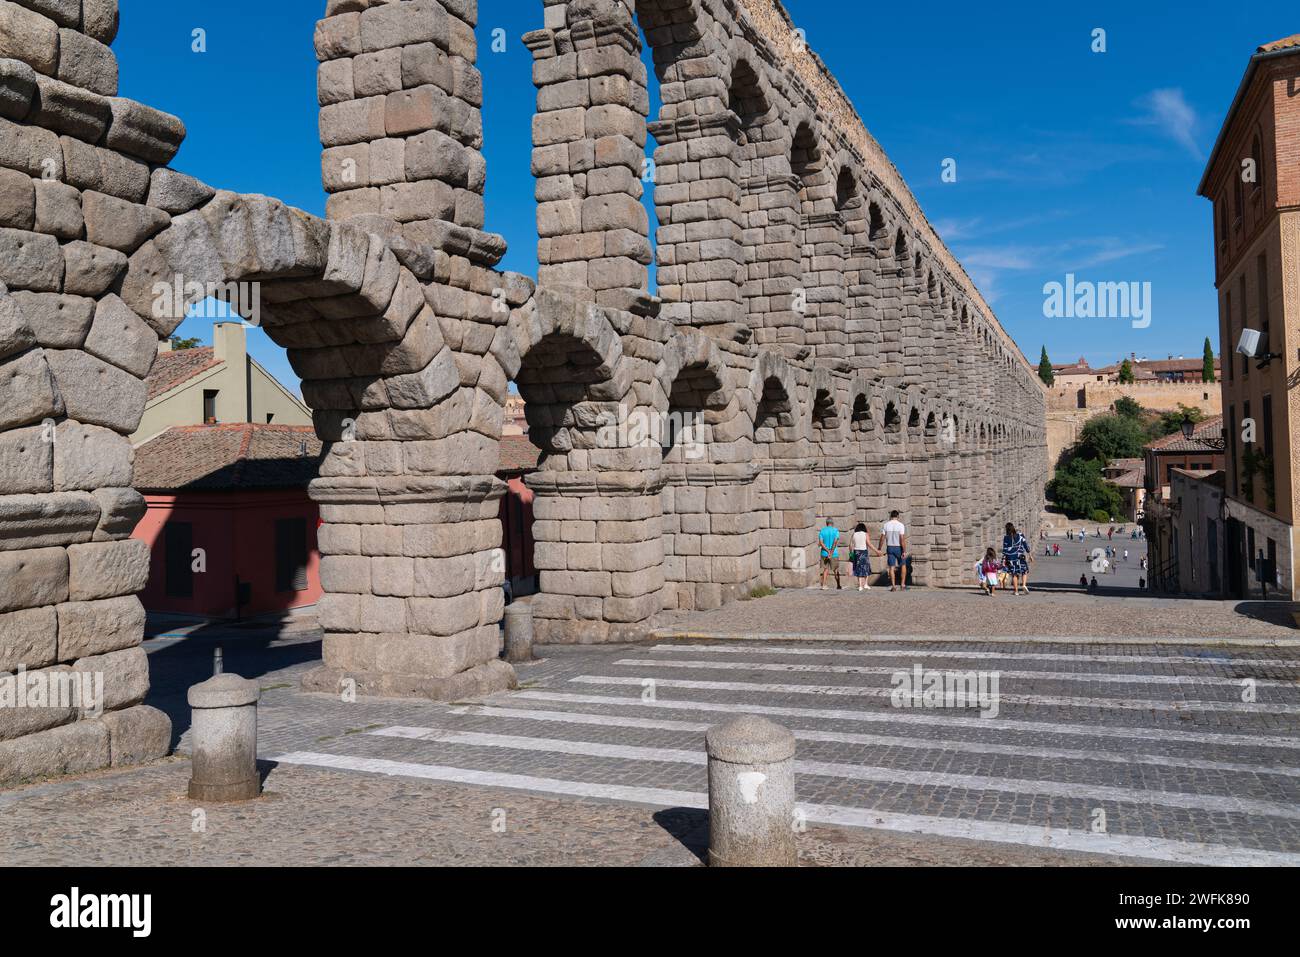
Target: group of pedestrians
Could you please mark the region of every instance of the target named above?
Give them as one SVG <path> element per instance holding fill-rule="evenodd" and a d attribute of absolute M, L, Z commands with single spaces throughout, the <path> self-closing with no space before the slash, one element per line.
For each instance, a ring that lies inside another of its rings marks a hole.
<path fill-rule="evenodd" d="M 1029 564 L 1034 561 L 1028 540 L 1012 523 L 1007 523 L 1004 530 L 1001 559 L 994 547 L 988 547 L 983 558 L 976 566 L 976 573 L 981 589 L 985 595 L 992 597 L 999 588 L 1011 587 L 1015 596 L 1028 593 Z"/>
<path fill-rule="evenodd" d="M 849 558 L 858 591 L 870 590 L 870 577 L 872 573 L 870 559 L 872 555 L 885 558 L 890 580 L 890 591 L 906 590 L 910 565 L 906 527 L 895 509 L 882 527 L 877 544 L 873 546 L 865 522 L 858 522 L 850 536 Z M 821 565 L 821 589 L 826 590 L 828 576 L 833 573 L 837 589 L 842 588 L 840 569 L 839 545 L 841 533 L 832 519 L 827 519 L 825 526 L 818 534 Z"/>
<path fill-rule="evenodd" d="M 881 529 L 874 545 L 866 522 L 858 522 L 849 536 L 849 560 L 858 591 L 871 590 L 872 556 L 884 558 L 892 591 L 906 590 L 911 568 L 907 530 L 898 511 L 894 509 Z M 976 574 L 984 593 L 991 597 L 998 589 L 1012 588 L 1014 595 L 1028 594 L 1029 565 L 1033 561 L 1029 540 L 1009 522 L 1005 527 L 1000 557 L 996 548 L 988 547 L 981 561 L 976 564 Z M 821 572 L 820 587 L 826 591 L 829 578 L 834 576 L 836 589 L 842 589 L 840 548 L 841 534 L 833 519 L 828 519 L 818 535 Z"/>
<path fill-rule="evenodd" d="M 1112 541 L 1117 533 L 1122 537 L 1128 528 L 1122 525 L 1118 529 L 1114 526 L 1110 526 L 1103 534 L 1101 527 L 1097 527 L 1094 532 L 1094 538 L 1100 538 L 1105 537 L 1108 541 Z M 1077 530 L 1072 528 L 1067 531 L 1067 540 L 1072 541 L 1085 542 L 1087 535 L 1086 529 L 1081 528 Z M 1141 540 L 1145 538 L 1145 533 L 1141 525 L 1136 525 L 1129 533 L 1130 540 Z"/>

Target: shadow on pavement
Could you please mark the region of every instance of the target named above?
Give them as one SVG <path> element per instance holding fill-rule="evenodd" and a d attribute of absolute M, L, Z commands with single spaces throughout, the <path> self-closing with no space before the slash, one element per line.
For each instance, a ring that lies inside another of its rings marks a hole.
<path fill-rule="evenodd" d="M 215 649 L 222 648 L 224 671 L 255 680 L 267 674 L 300 664 L 321 660 L 321 634 L 319 629 L 297 618 L 286 617 L 241 623 L 218 621 L 188 627 L 184 633 L 161 630 L 152 622 L 144 646 L 149 655 L 150 673 L 150 690 L 145 703 L 162 710 L 172 721 L 172 749 L 190 725 L 190 710 L 187 700 L 187 689 L 213 676 Z"/>
<path fill-rule="evenodd" d="M 658 811 L 653 814 L 653 820 L 681 844 L 688 851 L 702 862 L 707 864 L 707 857 L 709 833 L 708 812 L 702 809 L 677 807 Z"/>
<path fill-rule="evenodd" d="M 1300 612 L 1300 603 L 1283 601 L 1243 601 L 1236 604 L 1233 610 L 1238 614 L 1250 619 L 1289 628 L 1297 628 L 1296 614 Z"/>

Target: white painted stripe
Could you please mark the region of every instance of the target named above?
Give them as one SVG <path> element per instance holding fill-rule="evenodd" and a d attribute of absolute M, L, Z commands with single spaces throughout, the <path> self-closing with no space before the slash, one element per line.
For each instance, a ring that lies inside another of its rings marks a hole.
<path fill-rule="evenodd" d="M 707 796 L 698 793 L 630 786 L 567 781 L 501 772 L 494 772 L 403 762 L 377 758 L 307 752 L 293 752 L 271 759 L 278 763 L 306 765 L 345 770 L 355 770 L 394 776 L 402 776 L 444 781 L 452 783 L 516 789 L 580 797 L 599 798 L 668 807 L 707 808 Z"/>
<path fill-rule="evenodd" d="M 1108 636 L 980 636 L 976 639 L 979 643 L 1153 646 L 1190 646 L 1203 647 L 1221 645 L 1236 647 L 1300 648 L 1300 638 L 1229 637 L 1188 637 L 1176 636 L 1158 637 Z M 720 632 L 662 629 L 650 633 L 655 640 L 696 641 L 790 641 L 864 644 L 869 643 L 959 643 L 972 640 L 971 636 L 955 634 L 943 635 L 920 634 L 914 635 L 869 635 L 862 633 L 786 633 Z"/>
<path fill-rule="evenodd" d="M 789 730 L 800 740 L 925 750 L 953 751 L 971 754 L 996 754 L 1009 756 L 1124 764 L 1140 764 L 1183 769 L 1226 771 L 1231 773 L 1300 777 L 1300 767 L 1265 766 L 1195 759 L 1146 753 L 1129 754 L 1112 751 L 1032 747 L 1008 744 L 990 744 L 966 741 L 878 735 L 793 728 Z M 711 725 L 707 723 L 649 719 L 581 712 L 559 712 L 525 708 L 504 708 L 485 706 L 457 708 L 456 713 L 487 717 L 587 725 L 639 728 L 673 731 L 705 732 Z M 435 729 L 392 727 L 371 732 L 378 735 L 421 738 L 442 732 Z"/>
<path fill-rule="evenodd" d="M 1019 794 L 1033 794 L 1077 800 L 1102 801 L 1300 820 L 1300 808 L 1280 803 L 1221 795 L 1139 789 L 1048 780 L 923 771 L 796 759 L 793 766 L 798 774 L 919 787 L 940 787 Z M 703 765 L 708 761 L 705 752 L 558 739 L 432 729 L 430 739 L 440 743 L 649 762 L 677 763 Z"/>
<path fill-rule="evenodd" d="M 870 829 L 921 834 L 1178 863 L 1226 866 L 1300 866 L 1300 855 L 1221 845 L 1172 841 L 1149 837 L 1091 833 L 1066 829 L 914 815 L 832 805 L 801 804 L 799 808 L 809 822 Z M 707 794 L 580 782 L 378 759 L 297 751 L 274 759 L 280 763 L 348 770 L 559 795 L 621 801 L 658 807 L 681 807 L 707 809 Z"/>
<path fill-rule="evenodd" d="M 645 701 L 638 697 L 621 697 L 535 690 L 523 690 L 497 700 L 511 702 L 529 700 L 582 704 L 598 704 L 625 707 L 647 707 L 661 710 L 719 712 L 730 714 L 743 713 L 868 723 L 911 724 L 957 727 L 995 732 L 1047 732 L 1060 735 L 1119 738 L 1134 740 L 1161 740 L 1178 743 L 1271 748 L 1300 751 L 1300 738 L 1284 737 L 1265 734 L 1255 735 L 1173 730 L 1139 727 L 1059 723 L 1000 717 L 994 721 L 973 717 L 899 711 L 868 712 L 837 709 L 815 709 L 736 702 L 695 701 L 686 699 Z"/>
<path fill-rule="evenodd" d="M 1193 655 L 1118 655 L 939 650 L 905 648 L 901 649 L 819 648 L 784 646 L 767 647 L 753 644 L 691 644 L 669 645 L 654 645 L 650 650 L 669 653 L 770 654 L 805 656 L 903 658 L 917 655 L 926 658 L 949 658 L 967 660 L 1004 660 L 1083 663 L 1092 664 L 1118 663 L 1163 664 L 1197 664 L 1228 667 L 1248 666 L 1293 668 L 1300 669 L 1300 659 L 1217 658 Z"/>
<path fill-rule="evenodd" d="M 1300 705 L 1193 700 L 1181 701 L 1030 695 L 999 693 L 999 703 L 1047 705 L 1056 707 L 1170 711 L 1177 712 L 1228 712 L 1254 714 L 1300 714 Z M 867 697 L 890 697 L 894 689 L 846 686 L 707 681 L 665 678 L 646 679 L 631 677 L 581 675 L 568 679 L 576 683 L 610 685 L 642 685 L 645 680 L 653 680 L 657 687 L 708 690 Z"/>
<path fill-rule="evenodd" d="M 914 815 L 832 805 L 801 805 L 810 821 L 836 825 L 1048 848 L 1064 851 L 1088 852 L 1120 857 L 1160 860 L 1192 865 L 1210 865 L 1228 867 L 1259 866 L 1300 866 L 1300 854 L 1264 851 L 1229 846 L 1176 841 L 1140 836 L 1103 834 L 1059 828 Z"/>
<path fill-rule="evenodd" d="M 1300 691 L 1300 686 L 1294 680 L 1282 681 L 1259 679 L 1220 678 L 1196 676 L 1118 674 L 1099 672 L 1062 672 L 995 669 L 1001 678 L 1036 678 L 1049 681 L 1100 683 L 1243 687 L 1243 681 L 1249 680 L 1257 687 L 1269 687 Z M 911 674 L 911 667 L 852 665 L 820 665 L 767 662 L 716 661 L 696 660 L 621 659 L 612 663 L 618 666 L 710 670 L 724 670 L 838 674 L 892 675 L 902 671 Z"/>

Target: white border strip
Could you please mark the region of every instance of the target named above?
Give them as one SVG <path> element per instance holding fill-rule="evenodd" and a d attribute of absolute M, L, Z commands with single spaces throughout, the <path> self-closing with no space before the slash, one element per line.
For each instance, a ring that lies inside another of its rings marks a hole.
<path fill-rule="evenodd" d="M 1142 764 L 1179 769 L 1225 771 L 1230 773 L 1300 777 L 1300 767 L 1250 765 L 1231 762 L 1211 761 L 1147 753 L 1126 753 L 1104 750 L 1058 749 L 944 739 L 890 736 L 793 728 L 795 739 L 819 742 L 858 744 L 876 747 L 894 747 L 923 751 L 933 750 L 966 753 L 1124 764 Z M 487 706 L 467 706 L 453 710 L 457 714 L 531 721 L 702 733 L 711 727 L 710 723 L 651 719 L 583 712 L 564 712 L 525 708 L 506 708 Z M 447 732 L 440 729 L 398 727 L 371 732 L 376 735 L 432 739 Z M 1129 736 L 1136 741 L 1149 740 L 1138 730 Z"/>
<path fill-rule="evenodd" d="M 1245 848 L 1142 837 L 1073 831 L 1067 829 L 911 815 L 831 805 L 799 804 L 808 822 L 1053 849 L 1199 865 L 1236 866 L 1300 866 L 1300 854 L 1262 851 Z M 293 752 L 273 759 L 280 763 L 348 770 L 559 795 L 620 801 L 662 807 L 707 808 L 707 795 L 700 793 L 589 783 L 312 752 Z"/>
<path fill-rule="evenodd" d="M 1172 675 L 1142 675 L 1096 672 L 1065 672 L 1009 670 L 995 669 L 1001 678 L 1038 678 L 1045 681 L 1132 684 L 1210 686 L 1241 688 L 1243 681 L 1249 680 L 1257 687 L 1283 688 L 1300 692 L 1300 684 L 1295 680 L 1281 680 Z M 911 675 L 912 667 L 859 665 L 828 665 L 775 662 L 721 661 L 686 659 L 620 659 L 613 662 L 617 666 L 692 669 L 832 674 L 892 675 L 902 671 Z M 954 671 L 967 672 L 974 669 L 959 669 Z"/>
<path fill-rule="evenodd" d="M 1166 809 L 1186 809 L 1251 816 L 1300 820 L 1300 808 L 1287 804 L 1215 794 L 1139 789 L 1028 778 L 1010 778 L 970 774 L 908 770 L 869 765 L 795 759 L 794 768 L 797 774 L 914 787 L 937 787 L 976 791 L 992 791 L 1017 795 L 1030 794 L 1093 802 L 1103 801 Z M 641 763 L 707 764 L 707 754 L 702 750 L 659 748 L 586 741 L 484 733 L 401 728 L 402 732 L 433 730 L 431 735 L 400 734 L 395 736 L 428 740 L 443 744 L 624 760 Z"/>
<path fill-rule="evenodd" d="M 1300 658 L 1287 659 L 1218 658 L 1193 655 L 1108 655 L 938 650 L 928 649 L 920 653 L 927 658 L 945 658 L 979 660 L 1011 660 L 1024 661 L 1137 664 L 1196 664 L 1225 667 L 1241 667 L 1246 666 L 1291 668 L 1300 669 Z M 651 646 L 649 650 L 672 653 L 697 652 L 702 653 L 822 656 L 841 657 L 905 658 L 917 654 L 916 649 L 871 649 L 851 648 L 767 647 L 731 643 L 725 644 L 683 644 Z"/>
<path fill-rule="evenodd" d="M 1069 708 L 1094 708 L 1187 713 L 1196 712 L 1222 712 L 1260 715 L 1271 714 L 1300 715 L 1300 704 L 1249 703 L 1232 701 L 1130 699 L 1032 695 L 999 693 L 998 699 L 1001 704 L 1027 704 Z M 571 682 L 583 684 L 640 686 L 650 680 L 658 687 L 700 690 L 889 698 L 895 689 L 852 686 L 707 681 L 670 678 L 652 678 L 580 675 L 569 678 Z"/>
<path fill-rule="evenodd" d="M 717 702 L 682 699 L 645 701 L 638 697 L 620 697 L 539 690 L 522 690 L 493 700 L 500 703 L 528 700 L 627 707 L 647 707 L 664 710 L 762 714 L 813 719 L 892 724 L 918 724 L 975 729 L 996 732 L 1048 732 L 1060 735 L 1131 738 L 1138 736 L 1148 740 L 1163 740 L 1179 743 L 1300 750 L 1300 738 L 1274 736 L 1171 730 L 1125 726 L 1070 724 L 1000 717 L 994 721 L 974 717 L 908 712 L 897 709 L 875 712 L 834 709 L 815 709 L 736 702 Z"/>
<path fill-rule="evenodd" d="M 718 641 L 781 641 L 845 643 L 858 644 L 878 642 L 923 643 L 967 643 L 1054 644 L 1152 646 L 1245 647 L 1270 647 L 1285 648 L 1300 647 L 1300 638 L 1228 637 L 1194 637 L 1172 636 L 1161 637 L 1041 636 L 904 635 L 869 635 L 861 633 L 751 633 L 701 631 L 669 628 L 652 631 L 648 636 L 656 640 L 677 641 L 713 640 Z"/>

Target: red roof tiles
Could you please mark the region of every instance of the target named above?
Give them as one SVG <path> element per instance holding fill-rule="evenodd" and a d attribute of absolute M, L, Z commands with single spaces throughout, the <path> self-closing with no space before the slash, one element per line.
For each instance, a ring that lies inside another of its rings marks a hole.
<path fill-rule="evenodd" d="M 199 374 L 220 364 L 223 360 L 215 359 L 213 347 L 198 347 L 159 353 L 146 379 L 149 401 L 163 394 Z"/>

